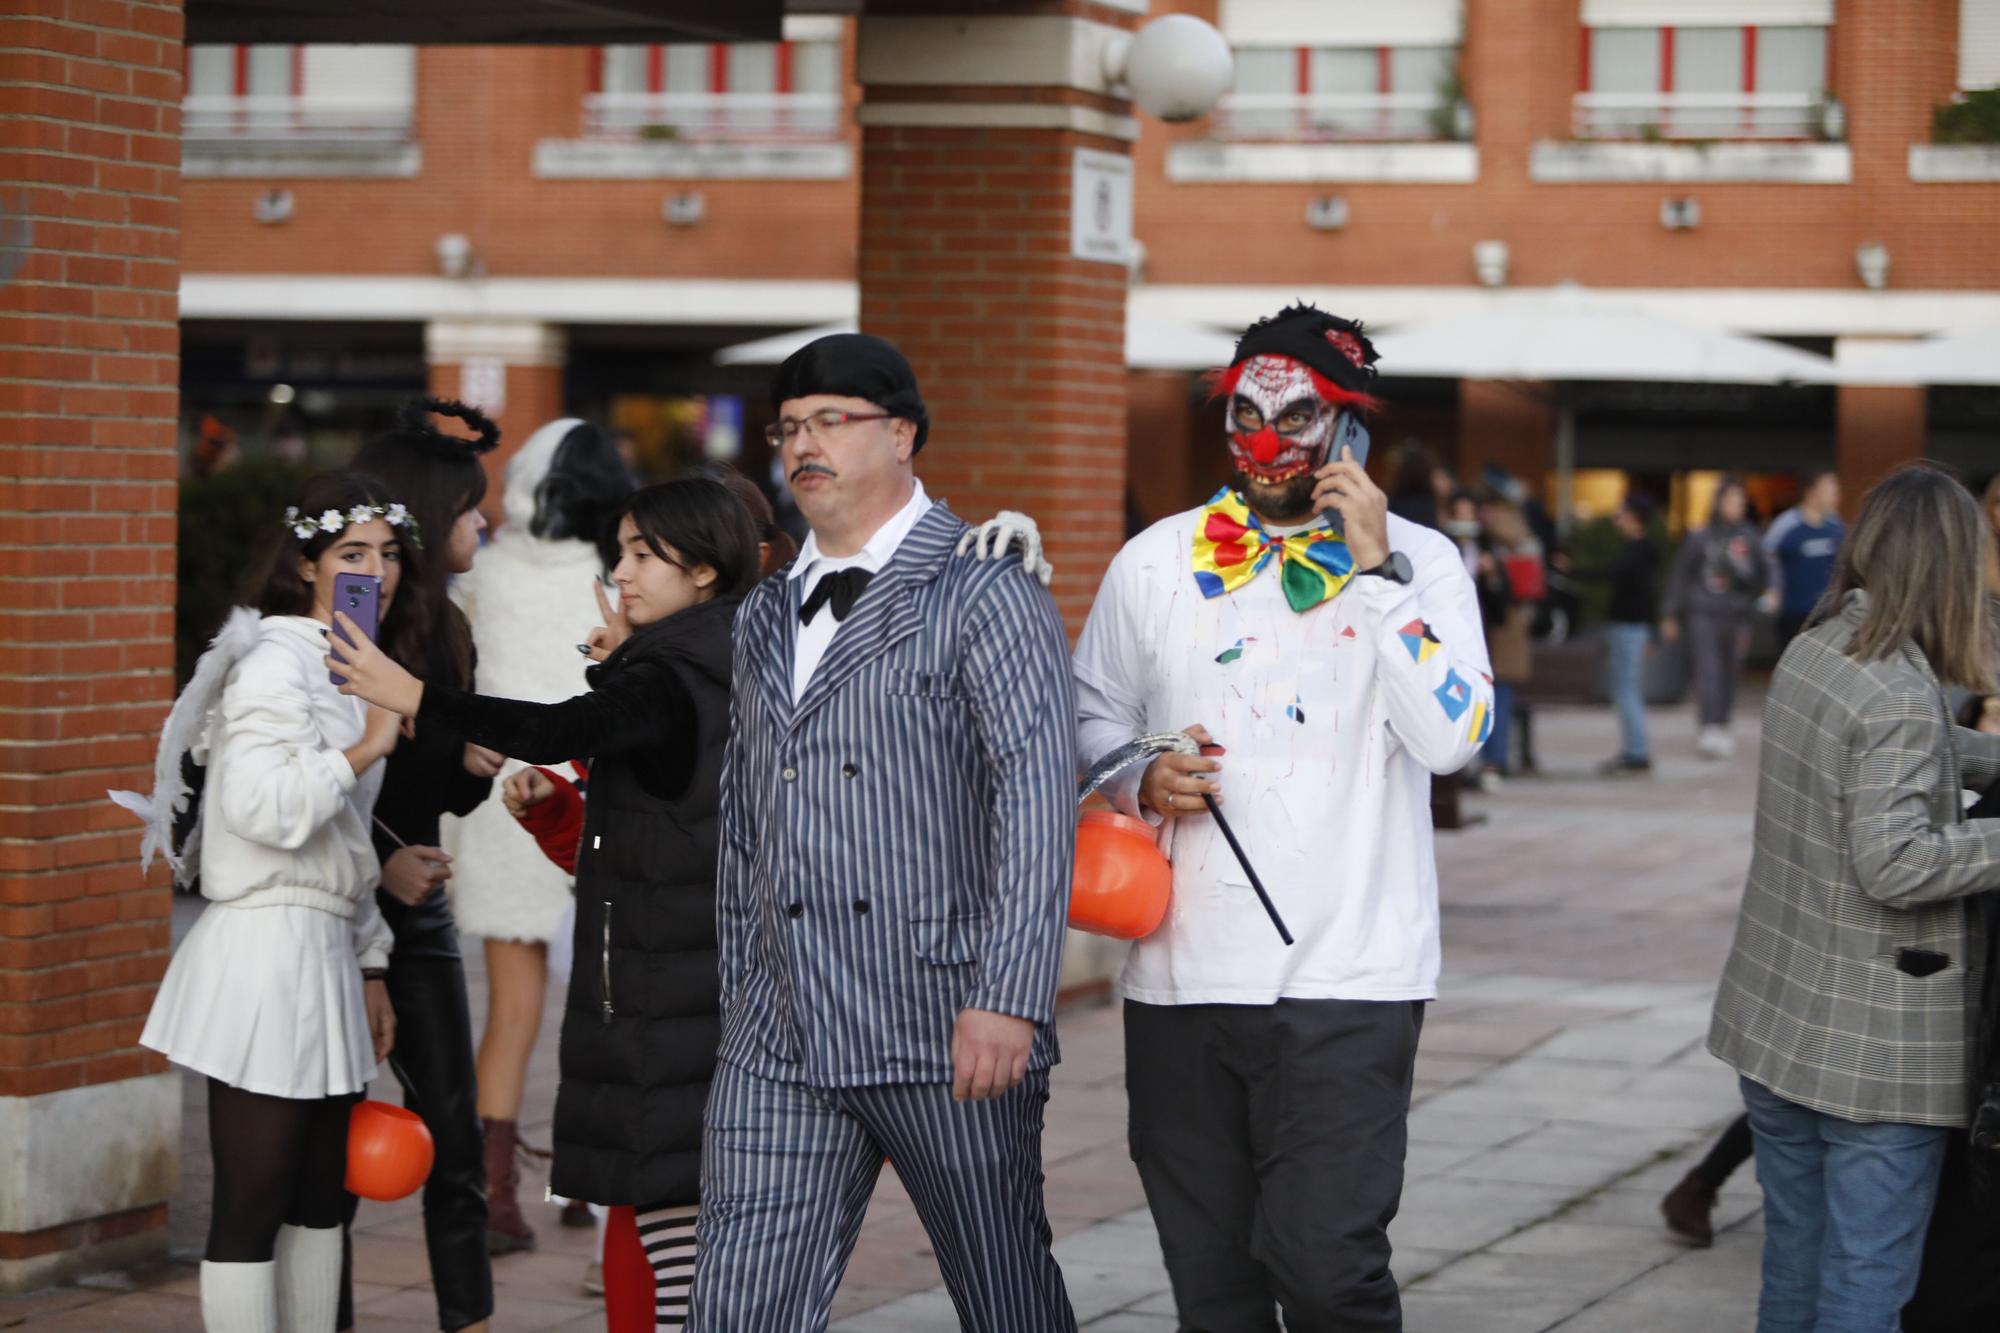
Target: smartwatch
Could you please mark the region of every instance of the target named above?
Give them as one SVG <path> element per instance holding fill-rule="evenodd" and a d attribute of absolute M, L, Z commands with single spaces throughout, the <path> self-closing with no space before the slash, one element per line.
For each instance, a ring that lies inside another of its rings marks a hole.
<path fill-rule="evenodd" d="M 1408 557 L 1400 551 L 1392 551 L 1382 563 L 1372 568 L 1357 572 L 1362 575 L 1380 577 L 1397 584 L 1408 585 L 1413 581 L 1413 567 Z"/>

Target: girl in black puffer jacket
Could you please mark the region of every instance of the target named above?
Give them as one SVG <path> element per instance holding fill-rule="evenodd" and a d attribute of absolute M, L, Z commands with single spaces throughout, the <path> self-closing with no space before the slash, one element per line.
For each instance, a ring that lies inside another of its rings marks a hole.
<path fill-rule="evenodd" d="M 758 538 L 741 503 L 715 480 L 689 479 L 641 490 L 618 518 L 619 561 L 613 571 L 622 609 L 609 615 L 612 639 L 625 636 L 588 674 L 591 692 L 557 704 L 534 704 L 484 697 L 418 681 L 364 642 L 341 667 L 350 692 L 404 714 L 533 764 L 590 759 L 589 798 L 577 866 L 575 959 L 562 1031 L 551 1187 L 564 1196 L 635 1208 L 657 1274 L 661 1328 L 677 1327 L 691 1274 L 703 1111 L 720 1035 L 714 896 L 721 765 L 728 720 L 732 622 L 737 603 L 759 576 Z M 546 776 L 529 769 L 515 779 L 515 801 L 530 806 L 549 793 Z"/>

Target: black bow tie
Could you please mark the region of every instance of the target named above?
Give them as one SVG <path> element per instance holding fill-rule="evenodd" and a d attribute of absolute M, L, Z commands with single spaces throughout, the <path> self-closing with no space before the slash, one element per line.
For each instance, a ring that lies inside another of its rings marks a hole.
<path fill-rule="evenodd" d="M 835 621 L 844 621 L 873 577 L 872 571 L 856 566 L 823 575 L 800 609 L 801 624 L 809 624 L 822 606 L 830 605 Z"/>

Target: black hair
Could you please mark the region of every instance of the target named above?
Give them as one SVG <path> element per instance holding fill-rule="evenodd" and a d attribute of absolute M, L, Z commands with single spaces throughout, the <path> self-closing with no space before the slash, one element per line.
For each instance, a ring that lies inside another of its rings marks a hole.
<path fill-rule="evenodd" d="M 718 597 L 743 596 L 762 579 L 757 533 L 747 509 L 724 483 L 707 477 L 688 477 L 646 487 L 632 493 L 613 515 L 613 529 L 629 516 L 647 547 L 657 556 L 692 569 L 706 564 L 717 573 L 715 592 Z"/>
<path fill-rule="evenodd" d="M 1412 439 L 1406 441 L 1399 447 L 1396 468 L 1389 490 L 1391 499 L 1431 498 L 1434 494 L 1434 476 L 1436 465 L 1428 449 L 1419 441 Z"/>
<path fill-rule="evenodd" d="M 769 549 L 762 561 L 762 573 L 768 575 L 790 564 L 799 551 L 798 542 L 778 524 L 771 501 L 755 481 L 734 467 L 720 465 L 697 474 L 711 476 L 730 490 L 748 512 L 760 543 Z"/>
<path fill-rule="evenodd" d="M 390 656 L 413 672 L 427 665 L 431 615 L 424 572 L 429 559 L 423 547 L 422 527 L 392 526 L 400 547 L 401 578 L 388 611 L 378 626 L 376 642 Z M 281 534 L 247 600 L 263 615 L 310 615 L 314 600 L 314 585 L 299 573 L 300 559 L 313 564 L 340 538 L 343 529 L 300 537 L 289 522 L 272 517 Z M 351 470 L 319 474 L 305 481 L 292 508 L 302 517 L 313 517 L 332 510 L 345 514 L 357 506 L 387 506 L 399 502 L 382 480 L 361 471 Z"/>
<path fill-rule="evenodd" d="M 445 591 L 451 574 L 445 557 L 450 531 L 460 517 L 477 506 L 487 494 L 487 474 L 480 460 L 500 443 L 500 428 L 477 410 L 454 400 L 423 397 L 406 401 L 399 409 L 395 426 L 365 443 L 355 455 L 352 466 L 382 479 L 416 519 L 433 546 L 423 565 L 426 601 L 438 618 L 431 644 L 434 661 L 408 665 L 411 670 L 457 688 L 471 688 L 473 675 L 470 627 L 463 614 L 449 600 Z M 442 431 L 430 421 L 433 415 L 455 418 L 471 427 L 477 435 L 467 437 Z"/>
<path fill-rule="evenodd" d="M 533 536 L 548 540 L 580 539 L 597 545 L 607 568 L 616 561 L 614 531 L 623 504 L 633 492 L 632 482 L 609 434 L 589 422 L 578 422 L 557 444 L 548 471 L 536 487 L 534 512 L 528 527 Z"/>
<path fill-rule="evenodd" d="M 921 450 L 927 440 L 929 421 L 913 369 L 900 351 L 885 339 L 862 333 L 843 333 L 822 336 L 795 352 L 776 370 L 771 383 L 771 405 L 775 410 L 786 401 L 821 394 L 851 397 L 868 401 L 894 417 L 911 421 L 916 428 L 913 452 Z"/>
<path fill-rule="evenodd" d="M 1744 522 L 1755 525 L 1759 518 L 1757 507 L 1751 494 L 1745 476 L 1732 472 L 1724 474 L 1718 483 L 1712 497 L 1708 522 L 1711 527 L 1720 524 L 1723 500 L 1732 490 L 1741 494 L 1744 502 Z"/>
<path fill-rule="evenodd" d="M 1621 503 L 1621 511 L 1630 514 L 1643 525 L 1650 523 L 1656 511 L 1657 507 L 1651 496 L 1645 492 L 1634 488 L 1628 488 Z"/>

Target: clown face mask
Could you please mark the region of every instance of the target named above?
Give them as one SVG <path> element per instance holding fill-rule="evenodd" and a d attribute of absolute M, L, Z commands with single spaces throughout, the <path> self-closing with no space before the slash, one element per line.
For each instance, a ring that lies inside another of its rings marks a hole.
<path fill-rule="evenodd" d="M 1343 409 L 1322 377 L 1289 356 L 1257 355 L 1242 364 L 1231 393 L 1228 410 L 1228 444 L 1233 465 L 1249 480 L 1268 486 L 1278 486 L 1316 471 L 1332 457 L 1336 433 L 1341 433 Z"/>

